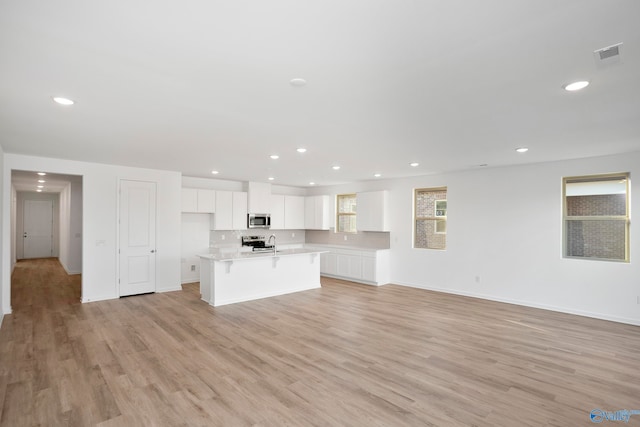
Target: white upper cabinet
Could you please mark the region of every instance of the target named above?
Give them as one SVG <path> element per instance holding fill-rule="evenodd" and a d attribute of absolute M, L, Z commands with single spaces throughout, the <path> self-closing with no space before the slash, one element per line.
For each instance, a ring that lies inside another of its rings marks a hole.
<path fill-rule="evenodd" d="M 292 196 L 284 195 L 284 229 L 305 229 L 305 196 Z"/>
<path fill-rule="evenodd" d="M 182 188 L 182 199 L 181 208 L 182 212 L 195 213 L 215 213 L 215 191 L 206 189 Z"/>
<path fill-rule="evenodd" d="M 201 189 L 197 189 L 197 199 L 198 197 L 197 206 L 198 212 L 209 213 L 215 213 L 215 190 Z"/>
<path fill-rule="evenodd" d="M 233 191 L 216 191 L 216 212 L 213 216 L 212 221 L 212 230 L 233 230 Z"/>
<path fill-rule="evenodd" d="M 305 220 L 304 229 L 327 230 L 330 228 L 331 220 L 329 203 L 330 199 L 328 195 L 322 195 L 318 196 L 309 196 L 305 198 Z"/>
<path fill-rule="evenodd" d="M 247 229 L 248 197 L 246 192 L 233 192 L 232 204 L 233 212 L 233 218 L 232 222 L 233 230 L 242 230 Z"/>
<path fill-rule="evenodd" d="M 189 188 L 182 188 L 181 201 L 181 212 L 197 212 L 197 189 Z"/>
<path fill-rule="evenodd" d="M 243 230 L 247 228 L 247 192 L 216 191 L 215 204 L 215 214 L 213 215 L 211 225 L 213 230 Z"/>
<path fill-rule="evenodd" d="M 270 213 L 271 203 L 271 184 L 267 183 L 253 182 L 248 182 L 248 213 Z"/>
<path fill-rule="evenodd" d="M 270 205 L 271 225 L 271 229 L 285 229 L 285 195 L 274 195 L 272 194 L 270 198 L 271 202 Z"/>
<path fill-rule="evenodd" d="M 388 191 L 382 191 L 362 192 L 356 194 L 357 205 L 356 226 L 358 231 L 373 231 L 384 232 L 389 231 L 388 220 Z"/>

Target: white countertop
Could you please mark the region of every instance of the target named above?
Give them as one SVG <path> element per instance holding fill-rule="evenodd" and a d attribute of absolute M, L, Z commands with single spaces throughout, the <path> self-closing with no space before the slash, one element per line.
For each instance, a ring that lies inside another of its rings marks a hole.
<path fill-rule="evenodd" d="M 332 244 L 325 244 L 305 243 L 306 247 L 318 248 L 337 249 L 351 250 L 365 252 L 372 252 L 389 250 L 389 248 L 374 248 L 359 246 L 355 246 Z"/>
<path fill-rule="evenodd" d="M 266 252 L 237 251 L 203 254 L 197 256 L 203 259 L 208 259 L 214 261 L 228 261 L 245 260 L 258 259 L 268 257 L 278 257 L 285 256 L 323 253 L 328 251 L 307 249 L 303 248 L 298 248 L 294 249 L 290 249 L 278 250 L 275 255 L 272 251 Z"/>

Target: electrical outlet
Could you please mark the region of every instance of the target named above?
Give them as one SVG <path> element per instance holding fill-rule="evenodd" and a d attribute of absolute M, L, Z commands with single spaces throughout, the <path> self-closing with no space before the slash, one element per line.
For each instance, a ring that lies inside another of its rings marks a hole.
<path fill-rule="evenodd" d="M 195 271 L 196 270 L 196 266 L 195 265 L 191 265 L 191 271 Z"/>
<path fill-rule="evenodd" d="M 344 235 L 344 241 L 347 241 L 347 235 Z"/>
<path fill-rule="evenodd" d="M 226 238 L 224 234 L 221 235 L 221 240 L 225 240 L 225 238 Z"/>
<path fill-rule="evenodd" d="M 295 232 L 292 232 L 291 235 L 292 238 L 295 238 Z"/>

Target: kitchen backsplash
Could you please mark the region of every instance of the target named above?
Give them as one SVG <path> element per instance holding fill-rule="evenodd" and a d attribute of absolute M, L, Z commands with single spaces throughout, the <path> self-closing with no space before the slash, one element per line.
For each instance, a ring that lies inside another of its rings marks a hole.
<path fill-rule="evenodd" d="M 264 236 L 267 240 L 271 234 L 275 234 L 277 245 L 290 244 L 322 244 L 340 246 L 359 247 L 371 249 L 386 249 L 390 248 L 390 233 L 385 232 L 336 233 L 332 230 L 274 230 L 254 229 L 252 230 L 220 231 L 210 231 L 210 248 L 232 248 L 241 246 L 241 236 L 251 235 Z"/>
<path fill-rule="evenodd" d="M 390 232 L 378 232 L 336 233 L 332 230 L 325 231 L 321 230 L 306 230 L 306 244 L 322 244 L 340 246 L 361 247 L 371 249 L 390 249 Z"/>
<path fill-rule="evenodd" d="M 222 231 L 210 231 L 210 248 L 233 247 L 241 247 L 241 236 L 264 236 L 267 240 L 272 234 L 276 236 L 277 245 L 290 244 L 305 244 L 305 230 L 278 230 L 256 229 L 250 230 Z"/>

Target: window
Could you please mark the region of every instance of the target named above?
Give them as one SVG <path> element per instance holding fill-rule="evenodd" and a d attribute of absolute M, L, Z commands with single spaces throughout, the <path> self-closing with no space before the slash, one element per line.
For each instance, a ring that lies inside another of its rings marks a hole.
<path fill-rule="evenodd" d="M 416 189 L 414 195 L 414 248 L 438 249 L 442 250 L 446 249 L 447 215 L 447 187 L 440 188 L 420 189 Z"/>
<path fill-rule="evenodd" d="M 587 259 L 619 261 L 629 262 L 629 190 L 630 186 L 628 173 L 606 175 L 564 178 L 563 183 L 564 204 L 563 209 L 563 237 L 564 257 Z"/>
<path fill-rule="evenodd" d="M 337 195 L 337 218 L 336 225 L 337 223 L 336 232 L 349 232 L 356 233 L 356 194 L 344 194 L 342 195 Z"/>

